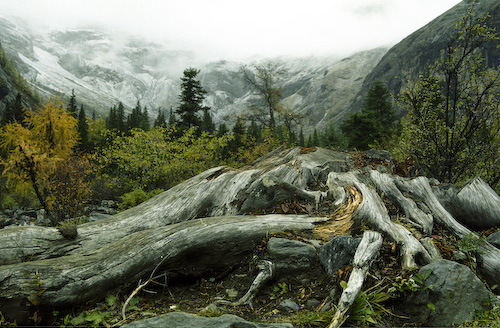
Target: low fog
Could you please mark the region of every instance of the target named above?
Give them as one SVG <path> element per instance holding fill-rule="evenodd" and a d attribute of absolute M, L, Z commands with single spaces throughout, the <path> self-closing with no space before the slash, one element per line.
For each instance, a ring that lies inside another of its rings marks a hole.
<path fill-rule="evenodd" d="M 392 45 L 460 2 L 459 0 L 351 0 L 347 1 L 331 0 L 292 1 L 286 0 L 259 0 L 245 1 L 223 0 L 168 0 L 164 1 L 154 0 L 49 0 L 0 0 L 0 16 L 20 16 L 38 29 L 60 29 L 86 27 L 98 27 L 114 32 L 126 32 L 180 50 L 193 51 L 211 60 L 220 59 L 238 60 L 258 56 L 320 56 L 329 55 L 344 56 L 360 50 Z"/>

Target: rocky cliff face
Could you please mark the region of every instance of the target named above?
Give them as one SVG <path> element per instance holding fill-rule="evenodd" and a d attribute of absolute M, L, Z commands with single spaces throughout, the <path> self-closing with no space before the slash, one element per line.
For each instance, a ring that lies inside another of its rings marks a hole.
<path fill-rule="evenodd" d="M 397 96 L 408 80 L 416 79 L 418 75 L 424 73 L 429 64 L 433 64 L 440 56 L 441 51 L 445 48 L 450 36 L 454 31 L 455 26 L 458 19 L 466 14 L 469 7 L 472 1 L 462 1 L 462 2 L 407 37 L 389 50 L 371 72 L 367 76 L 353 106 L 354 107 L 359 107 L 361 101 L 374 81 L 378 80 L 386 84 L 391 92 Z M 483 0 L 476 4 L 476 10 L 477 14 L 484 14 L 489 13 L 491 17 L 488 21 L 488 25 L 495 28 L 500 31 L 500 0 Z M 498 66 L 498 58 L 500 58 L 500 51 L 495 48 L 498 44 L 488 44 L 484 50 L 489 66 Z"/>
<path fill-rule="evenodd" d="M 184 69 L 193 66 L 201 70 L 202 84 L 208 92 L 206 103 L 211 107 L 215 123 L 225 122 L 230 127 L 239 115 L 247 110 L 250 91 L 237 72 L 244 62 L 222 62 L 202 63 L 195 58 L 193 53 L 171 49 L 165 44 L 150 42 L 130 36 L 119 35 L 106 31 L 91 29 L 56 31 L 35 31 L 18 19 L 0 18 L 0 39 L 7 53 L 15 62 L 24 77 L 44 95 L 68 98 L 74 88 L 78 100 L 88 108 L 106 116 L 110 107 L 121 101 L 130 109 L 139 101 L 148 108 L 151 117 L 156 117 L 158 108 L 169 110 L 177 105 L 181 76 Z M 309 132 L 314 128 L 322 129 L 331 119 L 341 119 L 355 95 L 360 88 L 365 77 L 382 57 L 386 49 L 375 49 L 343 59 L 331 57 L 321 58 L 280 58 L 270 59 L 287 72 L 283 84 L 286 105 L 304 115 L 304 129 Z"/>

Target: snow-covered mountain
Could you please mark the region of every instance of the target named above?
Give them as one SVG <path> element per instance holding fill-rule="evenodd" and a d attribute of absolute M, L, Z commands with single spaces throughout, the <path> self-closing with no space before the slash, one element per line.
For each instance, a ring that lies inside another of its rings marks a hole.
<path fill-rule="evenodd" d="M 148 109 L 153 119 L 159 109 L 168 110 L 176 108 L 180 89 L 180 78 L 185 68 L 194 67 L 201 70 L 200 77 L 203 86 L 208 92 L 205 104 L 211 107 L 215 123 L 225 122 L 230 127 L 239 115 L 248 110 L 248 100 L 251 96 L 250 90 L 238 73 L 240 67 L 254 63 L 220 61 L 207 63 L 202 61 L 191 52 L 169 48 L 168 44 L 147 41 L 139 38 L 97 29 L 53 30 L 36 31 L 17 18 L 0 17 L 0 42 L 7 53 L 16 63 L 23 76 L 45 96 L 56 95 L 67 99 L 73 89 L 78 101 L 88 109 L 105 116 L 110 107 L 121 101 L 130 109 L 139 101 Z M 304 115 L 304 131 L 310 131 L 314 128 L 322 129 L 330 120 L 339 120 L 352 110 L 349 106 L 360 89 L 364 79 L 388 49 L 374 49 L 342 59 L 332 57 L 288 58 L 266 59 L 273 62 L 286 72 L 283 81 L 284 103 L 293 110 Z"/>

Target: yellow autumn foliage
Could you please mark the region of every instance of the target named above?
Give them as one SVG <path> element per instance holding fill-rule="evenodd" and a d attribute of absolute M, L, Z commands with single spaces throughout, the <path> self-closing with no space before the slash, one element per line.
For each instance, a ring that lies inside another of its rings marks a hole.
<path fill-rule="evenodd" d="M 14 186 L 30 182 L 40 202 L 45 209 L 49 210 L 51 204 L 47 203 L 48 196 L 47 192 L 50 178 L 57 169 L 60 163 L 70 158 L 78 141 L 77 122 L 64 108 L 62 101 L 58 99 L 52 99 L 41 108 L 35 111 L 29 112 L 23 124 L 16 122 L 5 125 L 0 131 L 0 148 L 8 155 L 0 161 L 4 168 L 2 173 L 7 179 L 9 185 Z"/>

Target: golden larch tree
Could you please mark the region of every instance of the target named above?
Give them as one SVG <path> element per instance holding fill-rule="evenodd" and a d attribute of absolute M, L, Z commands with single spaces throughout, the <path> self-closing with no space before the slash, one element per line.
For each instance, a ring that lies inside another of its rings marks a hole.
<path fill-rule="evenodd" d="M 64 108 L 61 99 L 50 99 L 47 104 L 35 111 L 29 112 L 23 126 L 18 122 L 9 123 L 0 130 L 0 148 L 5 151 L 6 156 L 2 161 L 4 169 L 2 174 L 7 177 L 9 184 L 16 185 L 26 183 L 31 184 L 42 207 L 50 214 L 50 200 L 47 191 L 48 179 L 55 171 L 61 162 L 69 159 L 78 141 L 77 120 Z"/>

